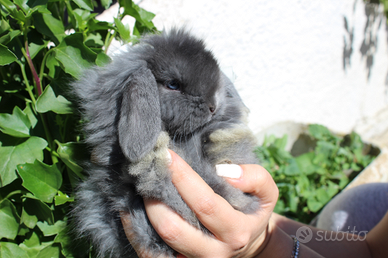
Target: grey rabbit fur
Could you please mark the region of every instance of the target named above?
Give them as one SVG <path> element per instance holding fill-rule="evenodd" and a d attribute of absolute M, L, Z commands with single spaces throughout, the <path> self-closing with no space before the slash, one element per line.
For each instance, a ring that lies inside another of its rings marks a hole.
<path fill-rule="evenodd" d="M 143 37 L 138 44 L 129 47 L 127 51 L 114 57 L 112 62 L 104 67 L 94 67 L 85 71 L 82 77 L 72 85 L 78 99 L 82 116 L 85 122 L 84 130 L 85 140 L 91 151 L 91 158 L 86 167 L 88 178 L 80 184 L 76 194 L 76 203 L 74 215 L 79 233 L 90 237 L 100 257 L 128 257 L 136 255 L 125 235 L 119 215 L 120 211 L 129 212 L 137 243 L 157 257 L 162 254 L 168 257 L 176 257 L 176 252 L 163 242 L 151 225 L 145 213 L 143 198 L 152 198 L 164 202 L 192 225 L 210 234 L 201 224 L 185 203 L 172 183 L 167 164 L 166 152 L 168 148 L 180 155 L 216 192 L 224 198 L 236 209 L 246 213 L 255 212 L 260 207 L 258 198 L 244 193 L 228 184 L 224 179 L 215 174 L 215 165 L 223 163 L 246 164 L 258 163 L 252 150 L 255 146 L 255 138 L 247 126 L 246 120 L 248 111 L 231 82 L 220 70 L 219 66 L 212 53 L 206 49 L 203 41 L 196 38 L 184 29 L 173 29 L 169 32 Z"/>

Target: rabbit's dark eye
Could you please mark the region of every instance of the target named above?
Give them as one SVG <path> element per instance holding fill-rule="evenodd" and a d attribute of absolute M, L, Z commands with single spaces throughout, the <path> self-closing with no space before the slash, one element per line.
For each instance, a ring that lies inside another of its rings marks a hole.
<path fill-rule="evenodd" d="M 170 80 L 172 81 L 168 81 L 165 83 L 166 87 L 172 90 L 178 90 L 180 89 L 180 85 L 179 81 L 175 80 Z"/>

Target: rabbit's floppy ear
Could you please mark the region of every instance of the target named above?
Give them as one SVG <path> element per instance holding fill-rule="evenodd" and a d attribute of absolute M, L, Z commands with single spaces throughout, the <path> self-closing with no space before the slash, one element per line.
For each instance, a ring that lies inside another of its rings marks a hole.
<path fill-rule="evenodd" d="M 159 98 L 159 93 L 156 81 L 153 75 L 149 69 L 143 66 L 141 67 L 130 76 L 127 82 L 123 93 L 120 114 L 120 119 L 118 125 L 118 134 L 120 146 L 126 158 L 133 162 L 139 161 L 143 157 L 150 151 L 152 150 L 161 131 L 161 116 Z"/>

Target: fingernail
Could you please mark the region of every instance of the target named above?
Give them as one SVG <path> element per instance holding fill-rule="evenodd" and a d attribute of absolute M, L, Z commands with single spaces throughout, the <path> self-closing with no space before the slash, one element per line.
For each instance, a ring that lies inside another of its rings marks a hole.
<path fill-rule="evenodd" d="M 226 177 L 236 179 L 240 178 L 242 174 L 242 170 L 240 166 L 239 165 L 231 164 L 218 164 L 220 165 L 216 165 L 216 172 L 218 176 Z"/>
<path fill-rule="evenodd" d="M 172 162 L 172 158 L 171 154 L 168 150 L 167 148 L 166 150 L 167 154 L 166 152 L 167 165 L 170 165 Z"/>

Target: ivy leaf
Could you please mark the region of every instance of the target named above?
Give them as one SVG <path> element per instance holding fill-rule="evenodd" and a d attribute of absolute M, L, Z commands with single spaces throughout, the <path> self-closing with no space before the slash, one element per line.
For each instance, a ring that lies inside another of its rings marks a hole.
<path fill-rule="evenodd" d="M 123 0 L 119 0 L 120 7 L 124 7 L 124 14 L 134 17 L 136 20 L 136 22 L 140 23 L 144 26 L 149 30 L 154 30 L 155 28 L 154 23 L 153 25 L 152 20 L 155 16 L 156 15 L 152 13 L 145 10 L 141 8 L 132 1 Z"/>
<path fill-rule="evenodd" d="M 307 201 L 308 209 L 309 207 L 310 211 L 315 212 L 319 211 L 319 209 L 321 209 L 323 205 L 323 204 L 315 199 L 316 198 L 311 197 L 310 198 L 309 197 Z"/>
<path fill-rule="evenodd" d="M 93 11 L 94 9 L 93 4 L 91 0 L 74 0 L 74 1 L 80 8 L 85 9 L 89 11 Z"/>
<path fill-rule="evenodd" d="M 2 4 L 11 14 L 15 19 L 20 21 L 25 22 L 26 20 L 25 16 L 22 10 L 18 10 L 17 6 L 15 4 L 8 0 L 0 0 L 0 4 Z"/>
<path fill-rule="evenodd" d="M 112 0 L 101 0 L 101 2 L 102 6 L 106 9 L 108 9 L 112 2 Z"/>
<path fill-rule="evenodd" d="M 89 11 L 81 9 L 77 9 L 73 11 L 73 13 L 77 23 L 77 26 L 81 32 L 82 31 L 85 30 L 86 27 L 89 19 L 94 17 L 95 15 L 96 17 L 96 13 L 92 14 Z"/>
<path fill-rule="evenodd" d="M 22 258 L 29 257 L 27 253 L 16 244 L 15 243 L 7 242 L 0 242 L 0 258 L 13 257 L 20 257 Z"/>
<path fill-rule="evenodd" d="M 37 215 L 31 214 L 29 212 L 27 207 L 27 211 L 24 206 L 23 204 L 23 206 L 21 218 L 21 223 L 22 223 L 29 228 L 32 229 L 35 227 L 38 221 Z M 24 202 L 23 203 L 24 205 Z"/>
<path fill-rule="evenodd" d="M 63 23 L 59 20 L 53 17 L 53 16 L 50 11 L 46 8 L 45 7 L 41 7 L 37 13 L 36 11 L 33 15 L 34 23 L 36 29 L 42 34 L 47 36 L 48 37 L 57 45 L 66 37 L 65 30 Z"/>
<path fill-rule="evenodd" d="M 31 216 L 36 216 L 39 222 L 40 221 L 47 221 L 48 225 L 53 225 L 54 223 L 54 219 L 52 211 L 48 205 L 35 197 L 32 194 L 28 193 L 28 194 L 24 196 L 23 205 L 25 212 Z"/>
<path fill-rule="evenodd" d="M 13 30 L 6 34 L 1 37 L 0 38 L 0 44 L 6 45 L 12 40 L 16 37 L 20 35 L 21 33 L 21 31 L 19 30 Z M 13 54 L 12 51 L 11 53 Z"/>
<path fill-rule="evenodd" d="M 47 41 L 43 44 L 37 44 L 33 42 L 32 41 L 29 45 L 29 50 L 31 59 L 34 59 L 37 54 L 43 49 L 47 47 L 48 42 Z"/>
<path fill-rule="evenodd" d="M 30 163 L 36 160 L 43 160 L 43 149 L 47 147 L 47 143 L 44 139 L 34 136 L 29 138 L 21 143 L 13 146 L 0 146 L 0 187 L 7 185 L 12 182 L 17 178 L 16 171 L 17 164 Z"/>
<path fill-rule="evenodd" d="M 0 0 L 0 2 L 9 12 L 13 12 L 17 10 L 17 6 L 15 4 L 8 0 Z"/>
<path fill-rule="evenodd" d="M 55 165 L 50 166 L 45 164 L 40 161 L 36 160 L 33 164 L 25 164 L 17 166 L 17 170 L 23 181 L 23 186 L 28 190 L 32 192 L 36 197 L 45 202 L 50 203 L 53 199 L 62 184 L 62 176 L 60 172 Z"/>
<path fill-rule="evenodd" d="M 50 225 L 46 222 L 38 222 L 37 225 L 42 232 L 44 236 L 51 236 L 56 235 L 65 229 L 67 224 L 65 221 L 59 220 L 53 225 Z"/>
<path fill-rule="evenodd" d="M 57 195 L 56 195 L 54 199 L 55 199 L 55 206 L 58 206 L 68 202 L 72 202 L 74 201 L 74 197 L 70 197 L 66 194 L 65 194 L 60 191 L 59 190 Z"/>
<path fill-rule="evenodd" d="M 295 159 L 290 159 L 288 160 L 289 164 L 285 167 L 284 174 L 287 175 L 292 176 L 299 175 L 301 173 L 299 169 L 298 165 Z"/>
<path fill-rule="evenodd" d="M 23 13 L 27 13 L 28 12 L 30 8 L 27 4 L 27 1 L 23 0 L 14 0 L 15 4 L 25 12 Z"/>
<path fill-rule="evenodd" d="M 81 50 L 73 47 L 71 46 L 63 46 L 65 47 L 57 48 L 55 49 L 56 55 L 56 59 L 62 64 L 64 69 L 66 73 L 68 73 L 74 77 L 78 79 L 81 74 L 81 72 L 83 68 L 89 66 L 88 62 L 81 58 Z"/>
<path fill-rule="evenodd" d="M 8 114 L 0 114 L 0 129 L 3 133 L 16 137 L 29 137 L 29 131 L 31 127 L 31 124 L 29 119 L 27 115 L 17 106 L 15 106 L 12 115 Z"/>
<path fill-rule="evenodd" d="M 43 249 L 46 245 L 47 247 L 46 242 L 42 242 L 41 244 L 39 237 L 36 232 L 32 231 L 32 232 L 31 236 L 27 239 L 25 240 L 19 245 L 20 247 L 21 248 L 27 252 L 29 258 L 30 257 L 34 257 L 38 258 L 37 255 L 41 249 Z"/>
<path fill-rule="evenodd" d="M 49 54 L 46 60 L 46 66 L 49 70 L 48 74 L 51 78 L 55 78 L 57 68 L 60 69 L 60 64 L 55 58 L 55 54 Z"/>
<path fill-rule="evenodd" d="M 16 55 L 5 46 L 1 44 L 0 45 L 0 65 L 3 66 L 12 63 L 17 60 L 17 59 Z"/>
<path fill-rule="evenodd" d="M 36 125 L 38 121 L 31 107 L 30 103 L 28 103 L 27 102 L 26 107 L 23 111 L 27 116 L 30 122 L 31 126 L 31 128 L 34 128 Z"/>
<path fill-rule="evenodd" d="M 115 23 L 117 28 L 117 30 L 121 38 L 124 42 L 124 43 L 128 43 L 129 42 L 131 38 L 129 25 L 128 24 L 124 25 L 120 19 L 114 18 Z"/>
<path fill-rule="evenodd" d="M 310 153 L 305 153 L 295 158 L 296 161 L 299 168 L 301 172 L 302 173 L 306 175 L 310 175 L 315 173 L 316 169 L 315 165 L 312 163 L 312 159 L 313 161 L 315 155 L 314 152 L 308 152 Z"/>
<path fill-rule="evenodd" d="M 331 197 L 328 193 L 326 188 L 320 188 L 316 190 L 316 196 L 318 201 L 323 204 L 327 203 L 330 199 Z"/>
<path fill-rule="evenodd" d="M 104 53 L 102 52 L 98 54 L 96 60 L 96 65 L 103 67 L 104 66 L 110 63 L 111 62 L 111 58 L 107 55 Z"/>
<path fill-rule="evenodd" d="M 38 253 L 36 257 L 60 257 L 60 245 L 55 243 L 53 244 L 48 246 L 44 248 Z"/>
<path fill-rule="evenodd" d="M 68 36 L 63 40 L 59 46 L 55 48 L 55 58 L 60 62 L 66 73 L 70 74 L 78 79 L 84 69 L 90 67 L 95 61 L 98 55 L 94 52 L 84 44 L 84 39 L 82 33 L 75 33 Z"/>
<path fill-rule="evenodd" d="M 1 19 L 0 22 L 0 34 L 2 34 L 7 31 L 9 31 L 10 27 L 11 28 L 7 20 Z"/>
<path fill-rule="evenodd" d="M 36 104 L 36 110 L 40 113 L 44 113 L 50 111 L 52 111 L 58 114 L 72 114 L 71 102 L 66 99 L 62 96 L 60 94 L 57 98 L 51 86 L 47 85 L 45 89 L 41 96 L 37 99 Z"/>
<path fill-rule="evenodd" d="M 57 152 L 62 160 L 78 177 L 83 178 L 82 174 L 80 173 L 83 169 L 77 164 L 77 160 L 76 156 L 78 159 L 83 156 L 82 151 L 84 150 L 83 146 L 79 143 L 74 142 L 62 143 L 55 141 L 58 146 Z"/>
<path fill-rule="evenodd" d="M 17 235 L 19 228 L 19 224 L 20 218 L 16 211 L 15 207 L 14 206 L 11 201 L 10 201 L 6 199 L 1 202 L 0 203 L 0 239 L 4 237 L 8 239 L 12 239 L 13 241 Z"/>

